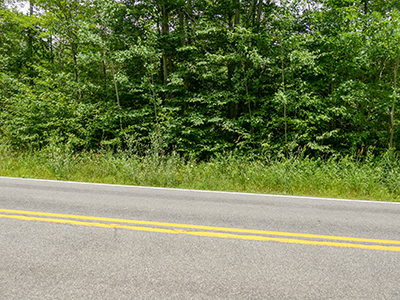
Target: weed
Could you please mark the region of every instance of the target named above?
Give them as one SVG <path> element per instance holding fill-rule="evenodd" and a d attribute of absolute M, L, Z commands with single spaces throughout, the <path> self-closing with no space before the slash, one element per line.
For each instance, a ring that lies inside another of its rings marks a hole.
<path fill-rule="evenodd" d="M 198 189 L 311 196 L 390 201 L 400 201 L 400 164 L 394 154 L 388 153 L 380 157 L 373 157 L 363 161 L 350 157 L 333 157 L 326 160 L 309 158 L 304 156 L 256 159 L 241 156 L 234 154 L 220 155 L 208 161 L 197 161 L 194 157 L 184 158 L 175 153 L 167 156 L 162 151 L 162 142 L 155 137 L 155 145 L 142 157 L 133 149 L 128 153 L 106 151 L 73 153 L 69 146 L 52 143 L 42 151 L 16 153 L 0 143 L 0 176 L 24 177 L 135 185 L 193 189 Z"/>

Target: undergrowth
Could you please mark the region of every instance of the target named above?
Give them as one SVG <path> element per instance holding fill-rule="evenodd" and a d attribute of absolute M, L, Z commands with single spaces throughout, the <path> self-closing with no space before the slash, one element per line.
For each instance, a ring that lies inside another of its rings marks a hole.
<path fill-rule="evenodd" d="M 369 156 L 363 159 L 351 157 L 333 157 L 324 160 L 300 156 L 274 158 L 268 157 L 251 158 L 233 154 L 219 155 L 207 161 L 198 161 L 194 158 L 183 158 L 176 154 L 166 155 L 155 150 L 151 150 L 140 156 L 128 151 L 107 151 L 75 153 L 66 145 L 60 147 L 53 143 L 41 151 L 14 152 L 11 148 L 0 144 L 0 176 L 34 178 L 146 186 L 259 193 L 341 198 L 390 201 L 400 201 L 400 164 L 394 152 L 389 152 L 379 157 Z"/>

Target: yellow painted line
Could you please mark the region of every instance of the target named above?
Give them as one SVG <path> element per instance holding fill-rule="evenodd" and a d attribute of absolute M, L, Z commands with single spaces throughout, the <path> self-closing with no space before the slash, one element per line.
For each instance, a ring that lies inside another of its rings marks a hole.
<path fill-rule="evenodd" d="M 98 217 L 77 215 L 51 213 L 26 211 L 5 209 L 0 209 L 0 212 L 14 214 L 30 215 L 50 217 L 64 218 L 86 220 L 109 222 L 123 223 L 136 224 L 150 226 L 156 226 L 178 228 L 202 230 L 215 231 L 230 232 L 252 234 L 270 235 L 303 238 L 307 238 L 342 241 L 371 243 L 388 244 L 400 245 L 400 241 L 392 240 L 374 239 L 350 237 L 336 236 L 322 235 L 298 233 L 282 232 L 258 230 L 221 227 L 206 226 L 200 225 L 181 224 L 173 223 L 157 222 L 137 220 L 132 220 L 113 218 Z"/>
<path fill-rule="evenodd" d="M 287 238 L 281 238 L 260 236 L 244 235 L 217 232 L 201 231 L 193 231 L 177 229 L 157 228 L 126 225 L 79 221 L 67 219 L 44 218 L 40 217 L 33 217 L 18 215 L 14 215 L 0 214 L 0 218 L 4 218 L 22 220 L 65 224 L 85 226 L 93 227 L 135 230 L 136 231 L 156 232 L 160 233 L 181 234 L 198 236 L 223 238 L 247 240 L 260 241 L 271 241 L 285 243 L 309 245 L 329 246 L 334 247 L 351 248 L 400 252 L 400 247 L 393 246 L 371 245 L 358 244 L 334 242 L 318 241 L 306 240 Z"/>
<path fill-rule="evenodd" d="M 218 231 L 241 233 L 286 236 L 304 238 L 309 238 L 329 240 L 372 243 L 400 245 L 400 241 L 391 240 L 373 239 L 350 237 L 323 235 L 301 233 L 297 233 L 273 231 L 247 229 L 223 227 L 206 226 L 200 225 L 181 224 L 173 223 L 157 222 L 136 220 L 132 220 L 111 218 L 96 217 L 76 215 L 50 213 L 5 209 L 0 209 L 0 212 L 16 214 L 30 215 L 74 219 L 110 222 L 124 223 L 167 227 L 191 229 Z"/>

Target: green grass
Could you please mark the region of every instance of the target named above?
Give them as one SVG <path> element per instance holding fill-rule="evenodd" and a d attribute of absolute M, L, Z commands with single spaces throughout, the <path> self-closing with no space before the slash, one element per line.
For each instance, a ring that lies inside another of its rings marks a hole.
<path fill-rule="evenodd" d="M 194 189 L 277 194 L 389 201 L 400 201 L 400 164 L 394 155 L 389 153 L 377 158 L 371 157 L 361 162 L 357 159 L 346 157 L 340 159 L 332 158 L 328 160 L 312 159 L 305 157 L 252 159 L 233 155 L 218 156 L 206 162 L 197 162 L 193 159 L 184 159 L 176 155 L 162 156 L 155 152 L 142 157 L 121 152 L 116 154 L 108 151 L 101 151 L 97 153 L 74 153 L 66 147 L 50 146 L 41 152 L 15 152 L 5 146 L 0 146 L 0 176 L 51 179 L 75 181 L 133 185 Z"/>

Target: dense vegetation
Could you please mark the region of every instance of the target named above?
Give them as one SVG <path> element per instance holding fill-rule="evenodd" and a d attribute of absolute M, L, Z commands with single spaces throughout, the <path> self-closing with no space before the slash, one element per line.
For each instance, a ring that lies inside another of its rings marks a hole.
<path fill-rule="evenodd" d="M 51 142 L 45 149 L 15 153 L 9 146 L 0 145 L 0 176 L 35 178 L 90 182 L 193 189 L 261 193 L 356 199 L 392 201 L 400 201 L 400 161 L 389 151 L 379 159 L 369 155 L 361 161 L 356 157 L 333 157 L 326 159 L 301 157 L 267 157 L 255 159 L 233 153 L 217 155 L 206 161 L 199 161 L 193 158 L 183 158 L 176 153 L 165 156 L 161 155 L 155 148 L 148 149 L 145 155 L 138 156 L 128 151 L 101 150 L 95 153 L 84 151 L 78 153 L 66 145 Z"/>
<path fill-rule="evenodd" d="M 65 143 L 78 150 L 135 148 L 138 153 L 155 142 L 163 152 L 206 158 L 235 149 L 242 154 L 262 155 L 304 152 L 310 155 L 330 157 L 334 154 L 351 154 L 370 151 L 380 155 L 390 148 L 399 148 L 399 90 L 397 81 L 400 52 L 400 2 L 393 0 L 283 0 L 279 1 L 247 0 L 119 0 L 31 0 L 24 12 L 17 11 L 18 2 L 1 0 L 0 5 L 0 134 L 2 141 L 17 149 L 42 149 L 50 143 Z"/>

